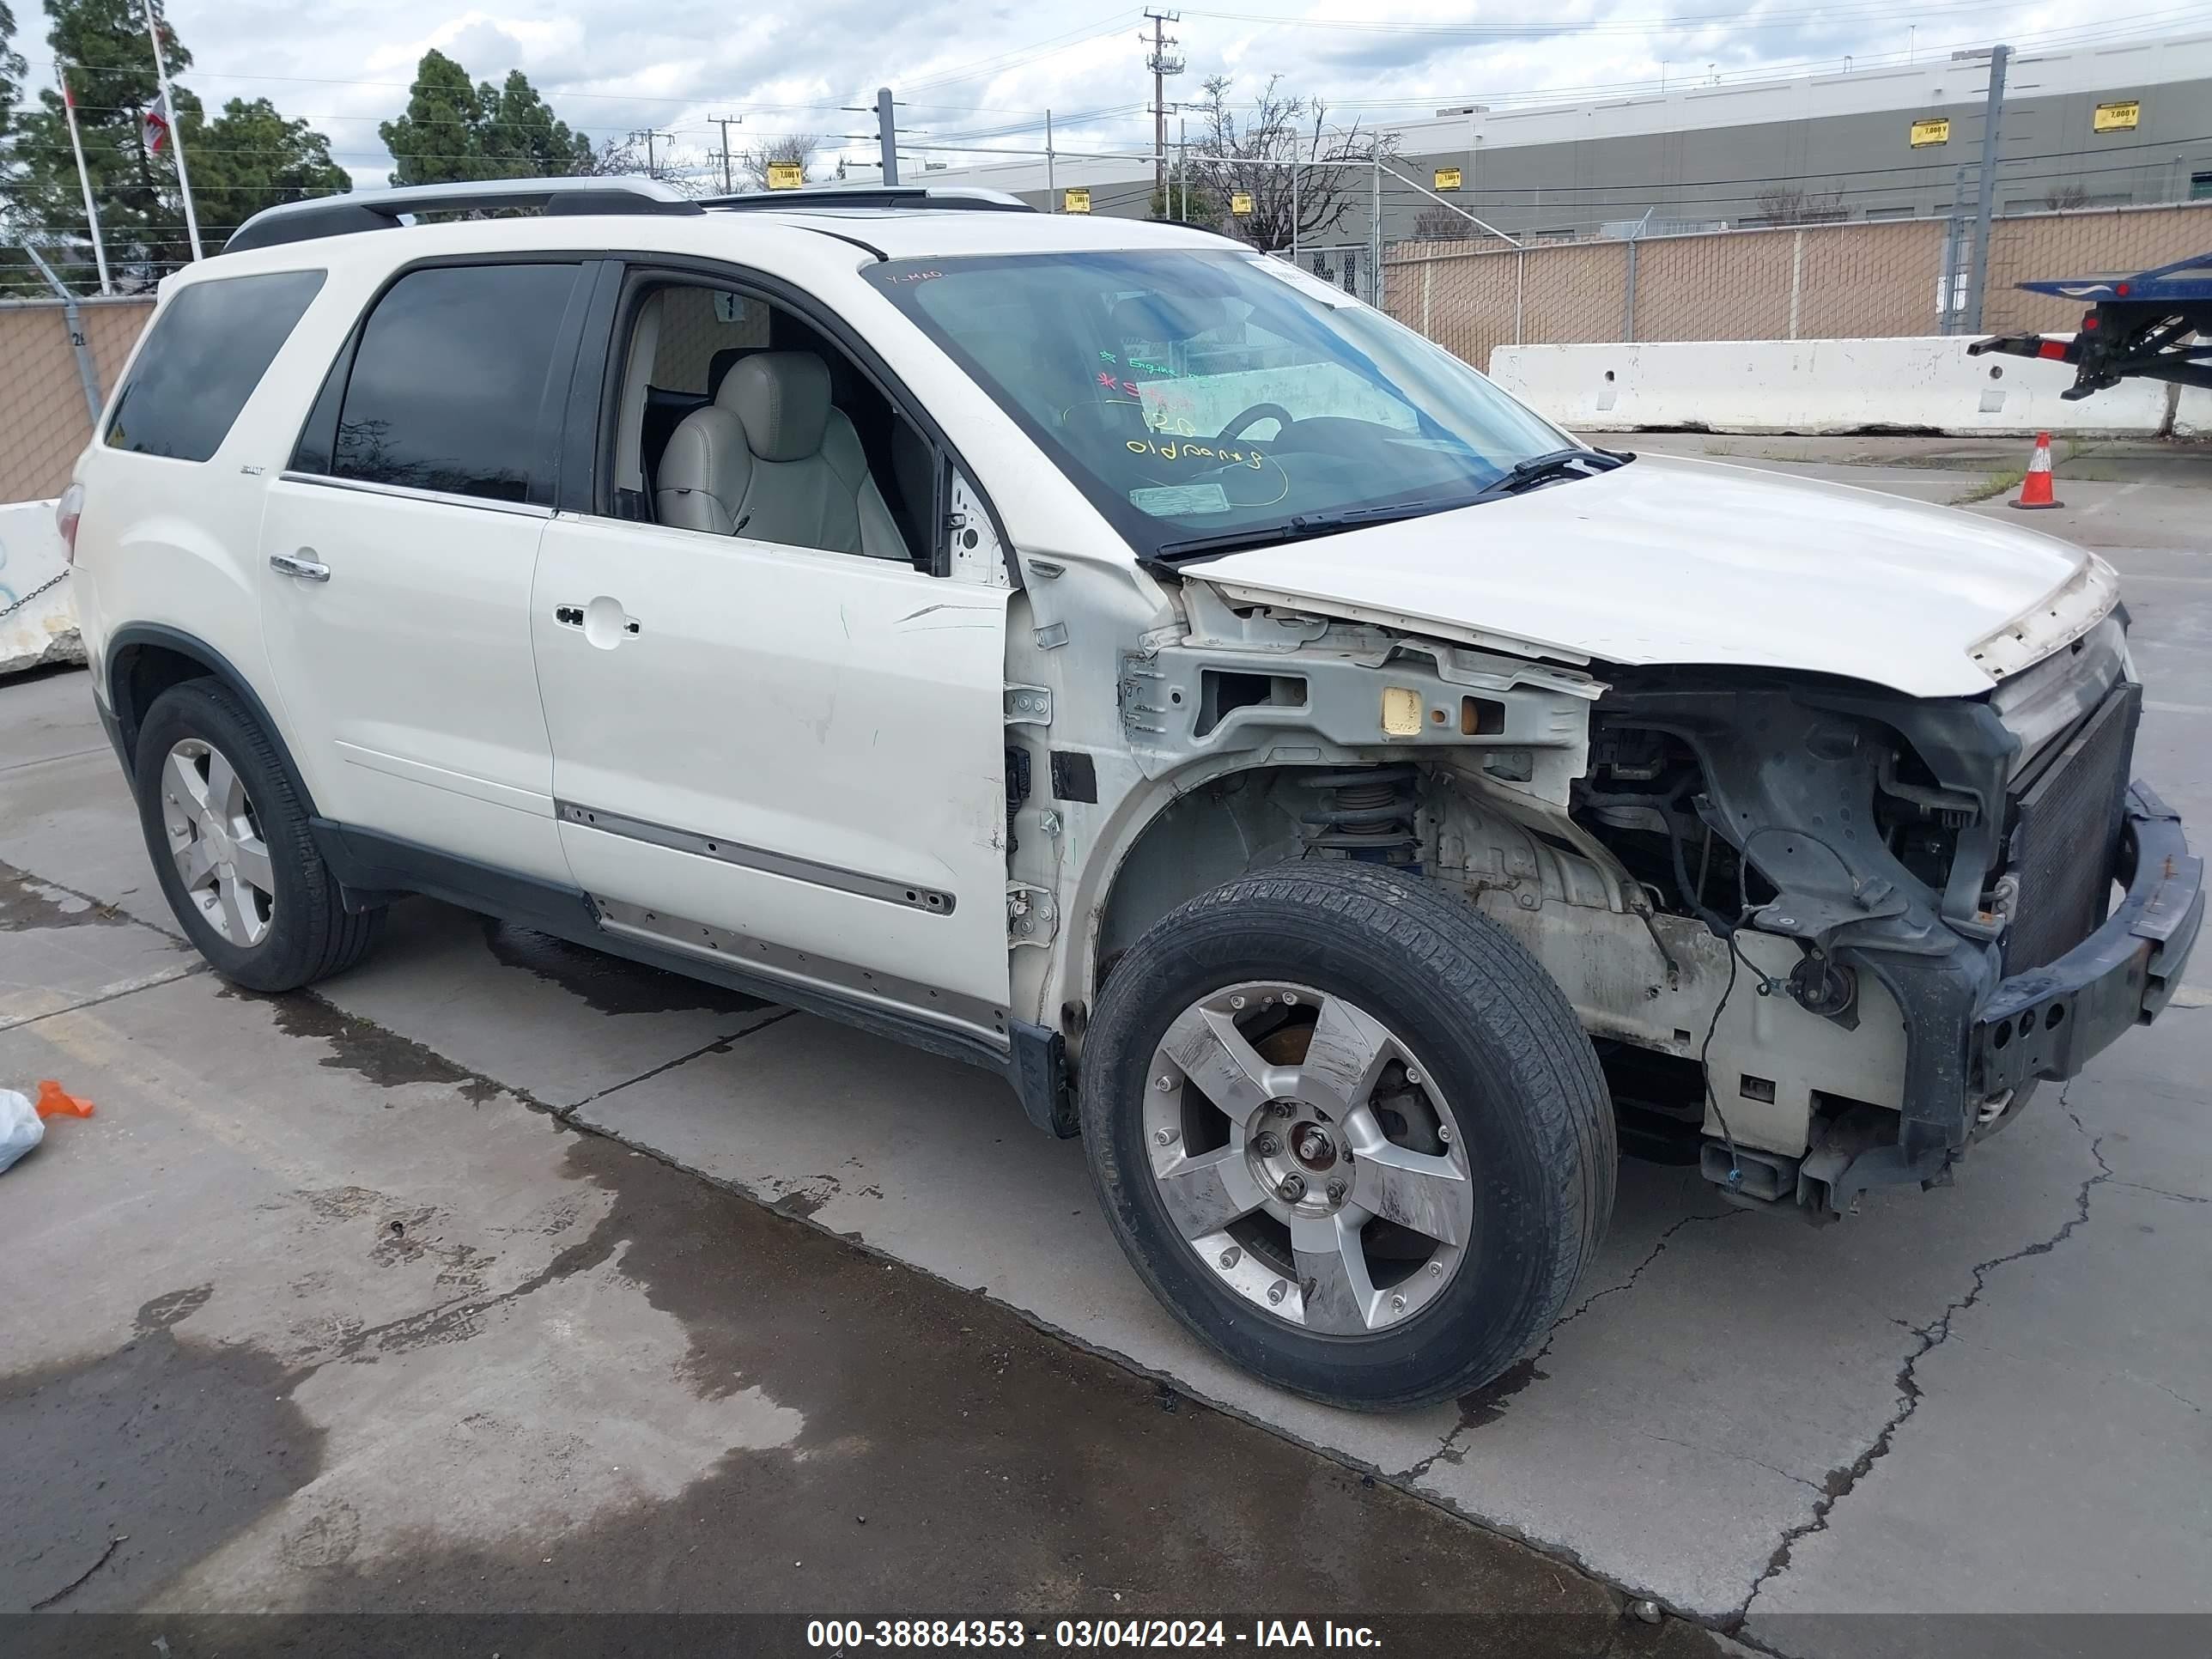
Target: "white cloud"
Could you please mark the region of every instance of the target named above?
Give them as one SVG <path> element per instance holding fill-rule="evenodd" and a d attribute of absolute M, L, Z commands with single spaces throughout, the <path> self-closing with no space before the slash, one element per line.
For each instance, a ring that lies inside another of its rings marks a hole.
<path fill-rule="evenodd" d="M 777 131 L 868 133 L 873 118 L 841 106 L 871 104 L 878 83 L 900 88 L 902 131 L 915 144 L 1041 145 L 1042 111 L 1054 110 L 1061 148 L 1148 149 L 1152 126 L 1138 9 L 1044 8 L 965 0 L 820 0 L 773 10 L 708 0 L 533 0 L 454 15 L 431 0 L 333 0 L 307 14 L 271 0 L 170 0 L 165 10 L 196 59 L 184 79 L 210 103 L 263 94 L 329 135 L 336 157 L 363 184 L 380 182 L 388 167 L 375 127 L 404 106 L 408 73 L 426 47 L 439 46 L 481 82 L 521 67 L 569 125 L 600 138 L 650 126 L 672 135 L 677 153 L 702 158 L 719 141 L 709 112 L 743 112 L 733 145 Z M 1371 124 L 1416 118 L 1443 104 L 1746 72 L 1812 59 L 1872 64 L 2021 34 L 2075 23 L 2053 4 L 1860 3 L 1824 15 L 1807 0 L 1763 0 L 1722 21 L 1723 1 L 1505 0 L 1497 8 L 1436 0 L 1220 0 L 1220 14 L 1187 10 L 1173 27 L 1188 68 L 1170 85 L 1170 98 L 1194 99 L 1206 74 L 1229 71 L 1248 89 L 1272 75 Z M 35 76 L 46 73 L 33 9 L 17 5 Z M 873 153 L 868 141 L 836 139 L 854 158 Z M 1474 27 L 1529 33 L 1470 35 Z"/>

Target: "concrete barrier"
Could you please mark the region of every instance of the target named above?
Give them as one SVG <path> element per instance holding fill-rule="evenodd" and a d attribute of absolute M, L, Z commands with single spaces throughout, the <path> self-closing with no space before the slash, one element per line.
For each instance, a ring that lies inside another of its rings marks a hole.
<path fill-rule="evenodd" d="M 2168 386 L 2136 380 L 2074 403 L 2059 398 L 2075 375 L 2067 365 L 2014 357 L 1966 356 L 1969 336 L 1866 339 L 1500 346 L 1492 354 L 1490 374 L 1499 385 L 1546 416 L 1572 429 L 1595 431 L 1689 427 L 1723 432 L 1794 434 L 1845 433 L 1875 428 L 1925 429 L 1955 434 L 2158 435 L 2168 428 L 2172 401 Z M 2212 424 L 2212 394 L 2207 394 L 2203 414 Z"/>
<path fill-rule="evenodd" d="M 0 611 L 9 613 L 0 618 L 0 674 L 9 674 L 47 664 L 85 661 L 70 581 L 53 581 L 67 569 L 63 544 L 55 526 L 52 501 L 0 505 Z"/>

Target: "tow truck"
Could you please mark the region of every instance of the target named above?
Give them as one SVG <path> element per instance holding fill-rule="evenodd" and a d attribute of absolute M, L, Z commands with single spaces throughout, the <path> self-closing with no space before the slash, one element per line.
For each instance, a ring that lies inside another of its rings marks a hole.
<path fill-rule="evenodd" d="M 2212 331 L 2212 252 L 2126 276 L 2106 276 L 2021 283 L 2021 289 L 2088 303 L 2078 331 L 2070 340 L 2037 334 L 1996 336 L 1970 343 L 1969 355 L 2000 354 L 2069 363 L 2077 369 L 2075 384 L 2059 395 L 2065 400 L 2080 400 L 2133 376 L 2194 386 L 2212 386 L 2212 345 L 2203 337 Z"/>

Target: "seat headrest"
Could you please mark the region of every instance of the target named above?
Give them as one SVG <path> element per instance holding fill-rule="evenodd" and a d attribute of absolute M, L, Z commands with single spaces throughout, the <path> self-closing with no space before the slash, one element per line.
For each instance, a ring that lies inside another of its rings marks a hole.
<path fill-rule="evenodd" d="M 800 460 L 820 452 L 831 404 L 829 370 L 819 356 L 805 351 L 766 351 L 742 358 L 728 371 L 716 394 L 717 405 L 735 414 L 744 428 L 748 449 L 761 459 L 775 462 Z"/>
<path fill-rule="evenodd" d="M 708 361 L 707 391 L 708 399 L 714 400 L 731 368 L 746 356 L 757 352 L 761 348 L 753 346 L 720 348 L 713 353 Z"/>

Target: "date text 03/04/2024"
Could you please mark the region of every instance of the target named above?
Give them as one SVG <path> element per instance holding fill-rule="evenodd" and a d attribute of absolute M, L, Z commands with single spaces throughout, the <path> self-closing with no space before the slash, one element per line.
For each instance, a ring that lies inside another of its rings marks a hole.
<path fill-rule="evenodd" d="M 1018 1648 L 1031 1645 L 1055 1649 L 1140 1649 L 1222 1648 L 1235 1644 L 1260 1649 L 1376 1649 L 1382 1644 L 1370 1626 L 1299 1620 L 1255 1620 L 1248 1628 L 1234 1628 L 1221 1620 L 1063 1620 L 1032 1630 L 1025 1620 L 809 1620 L 806 1632 L 807 1646 L 836 1652 L 867 1649 Z"/>

